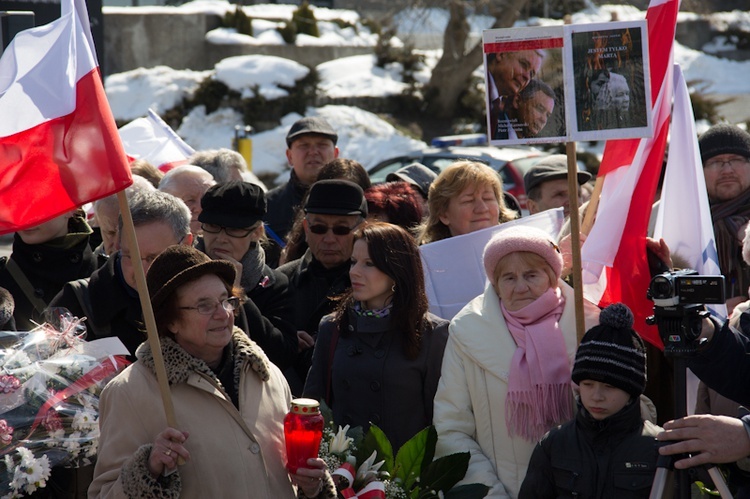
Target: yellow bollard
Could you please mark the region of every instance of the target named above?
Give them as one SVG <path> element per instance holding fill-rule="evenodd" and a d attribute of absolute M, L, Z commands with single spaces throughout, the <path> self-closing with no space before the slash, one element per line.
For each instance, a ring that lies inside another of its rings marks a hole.
<path fill-rule="evenodd" d="M 247 164 L 248 171 L 252 171 L 252 140 L 251 136 L 254 130 L 252 126 L 244 126 L 237 125 L 235 128 L 235 136 L 233 142 L 233 148 L 243 156 Z"/>

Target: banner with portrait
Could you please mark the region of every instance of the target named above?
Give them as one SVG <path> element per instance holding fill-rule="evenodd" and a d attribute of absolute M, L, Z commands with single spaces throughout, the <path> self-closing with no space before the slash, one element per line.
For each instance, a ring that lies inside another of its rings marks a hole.
<path fill-rule="evenodd" d="M 483 34 L 484 64 L 487 95 L 487 125 L 489 143 L 495 145 L 527 144 L 566 141 L 567 137 L 564 98 L 563 47 L 563 27 L 545 27 L 541 28 L 517 28 L 485 30 Z"/>
<path fill-rule="evenodd" d="M 631 138 L 651 136 L 653 132 L 649 110 L 651 105 L 646 20 L 588 24 L 484 30 L 483 35 L 484 66 L 486 90 L 486 110 L 489 144 L 500 146 L 508 145 Z"/>

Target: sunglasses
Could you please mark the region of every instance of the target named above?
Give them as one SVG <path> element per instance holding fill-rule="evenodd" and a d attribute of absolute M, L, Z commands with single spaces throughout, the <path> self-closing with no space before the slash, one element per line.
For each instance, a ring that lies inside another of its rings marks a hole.
<path fill-rule="evenodd" d="M 331 227 L 324 224 L 308 224 L 308 228 L 311 232 L 315 234 L 322 235 L 326 234 L 329 230 L 333 232 L 334 235 L 339 236 L 345 236 L 351 233 L 357 226 L 350 227 L 343 225 L 338 225 Z"/>
<path fill-rule="evenodd" d="M 202 222 L 201 227 L 203 231 L 208 233 L 217 234 L 223 230 L 229 237 L 238 238 L 243 238 L 249 235 L 256 228 L 244 229 L 246 228 L 241 228 L 225 227 L 213 224 L 203 223 Z"/>

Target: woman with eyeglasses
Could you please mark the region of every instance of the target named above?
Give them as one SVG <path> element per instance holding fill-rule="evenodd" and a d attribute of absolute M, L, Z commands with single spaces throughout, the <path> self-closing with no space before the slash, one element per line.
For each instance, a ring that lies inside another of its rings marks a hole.
<path fill-rule="evenodd" d="M 89 497 L 114 497 L 249 498 L 336 497 L 334 485 L 322 459 L 309 459 L 307 467 L 290 476 L 285 467 L 283 420 L 290 407 L 291 393 L 281 371 L 271 363 L 261 349 L 232 323 L 239 301 L 233 287 L 236 271 L 231 262 L 214 260 L 192 247 L 180 245 L 167 248 L 152 264 L 146 276 L 172 399 L 179 428 L 168 427 L 162 407 L 153 354 L 148 342 L 139 347 L 136 361 L 107 385 L 100 399 L 100 444 L 93 482 L 88 492 Z"/>
<path fill-rule="evenodd" d="M 266 265 L 263 243 L 266 239 L 262 219 L 266 212 L 266 198 L 261 188 L 254 184 L 241 181 L 231 181 L 211 186 L 201 199 L 201 212 L 198 217 L 204 234 L 198 241 L 196 247 L 215 260 L 223 260 L 231 262 L 238 273 L 234 284 L 242 289 L 248 298 L 237 317 L 236 325 L 248 333 L 251 339 L 259 345 L 273 362 L 283 370 L 292 365 L 297 355 L 298 345 L 296 327 L 285 319 L 291 314 L 291 307 L 288 278 L 280 272 Z"/>
<path fill-rule="evenodd" d="M 410 438 L 432 423 L 433 401 L 440 375 L 443 352 L 448 336 L 448 322 L 429 313 L 419 249 L 413 237 L 404 228 L 386 223 L 371 223 L 355 229 L 349 276 L 353 287 L 340 298 L 334 313 L 322 319 L 304 392 L 305 396 L 326 400 L 333 411 L 333 419 L 336 424 L 367 427 L 374 423 L 387 435 L 395 451 Z"/>

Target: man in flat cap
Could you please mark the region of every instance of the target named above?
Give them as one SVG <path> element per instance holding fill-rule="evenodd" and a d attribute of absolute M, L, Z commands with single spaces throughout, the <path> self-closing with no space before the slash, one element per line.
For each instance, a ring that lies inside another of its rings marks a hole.
<path fill-rule="evenodd" d="M 293 224 L 295 214 L 310 186 L 314 183 L 321 168 L 330 161 L 338 157 L 339 151 L 337 147 L 338 135 L 327 121 L 320 117 L 305 117 L 294 123 L 286 136 L 287 149 L 286 156 L 291 169 L 289 181 L 267 192 L 268 209 L 265 219 L 270 236 L 274 241 L 284 240 Z M 275 266 L 281 249 L 281 245 L 268 245 L 267 257 L 270 265 Z"/>
<path fill-rule="evenodd" d="M 305 218 L 303 223 L 306 241 L 309 247 L 303 257 L 285 264 L 278 269 L 289 278 L 293 309 L 292 316 L 288 319 L 297 326 L 300 353 L 294 370 L 285 372 L 293 393 L 300 396 L 311 363 L 313 346 L 321 318 L 333 311 L 335 305 L 331 298 L 340 294 L 350 287 L 349 269 L 354 237 L 352 232 L 367 218 L 367 203 L 362 188 L 347 180 L 320 180 L 312 185 L 304 208 Z"/>
<path fill-rule="evenodd" d="M 567 155 L 558 154 L 545 157 L 535 164 L 524 176 L 524 181 L 527 198 L 527 207 L 531 215 L 547 210 L 563 207 L 565 216 L 569 217 L 570 205 L 569 193 L 567 184 L 568 180 Z M 579 207 L 581 203 L 580 187 L 591 178 L 591 174 L 585 171 L 577 171 L 577 179 L 579 187 L 577 201 Z"/>

